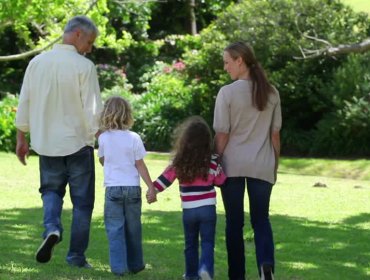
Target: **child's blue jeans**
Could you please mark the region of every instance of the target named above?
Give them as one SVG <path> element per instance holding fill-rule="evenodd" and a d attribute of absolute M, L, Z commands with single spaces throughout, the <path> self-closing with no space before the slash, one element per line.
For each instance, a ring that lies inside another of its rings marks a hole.
<path fill-rule="evenodd" d="M 117 186 L 115 187 L 106 187 L 105 196 L 104 221 L 109 242 L 109 251 L 111 271 L 116 274 L 123 274 L 132 271 L 140 271 L 144 266 L 142 246 L 141 206 L 142 205 L 141 192 L 141 188 L 138 186 Z"/>
<path fill-rule="evenodd" d="M 183 209 L 183 221 L 185 240 L 185 265 L 186 263 L 185 279 L 190 278 L 190 279 L 198 277 L 198 273 L 201 268 L 206 269 L 213 279 L 214 271 L 214 249 L 215 243 L 216 213 L 215 205 L 209 205 L 200 207 L 188 209 Z M 199 260 L 199 236 L 200 238 L 201 254 Z"/>

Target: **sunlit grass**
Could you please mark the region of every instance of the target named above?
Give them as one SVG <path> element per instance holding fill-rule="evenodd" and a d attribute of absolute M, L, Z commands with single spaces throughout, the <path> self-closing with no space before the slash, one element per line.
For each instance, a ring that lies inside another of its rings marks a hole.
<path fill-rule="evenodd" d="M 368 237 L 370 230 L 370 199 L 369 160 L 352 161 L 282 158 L 278 180 L 273 190 L 271 201 L 271 219 L 276 247 L 276 279 L 290 279 L 365 279 L 370 277 L 370 246 Z M 97 163 L 96 200 L 93 216 L 90 244 L 87 254 L 89 262 L 93 265 L 94 270 L 75 269 L 66 265 L 65 259 L 68 249 L 71 218 L 71 205 L 68 193 L 65 200 L 63 218 L 65 233 L 63 242 L 57 246 L 53 258 L 48 265 L 37 264 L 33 257 L 41 241 L 42 225 L 42 206 L 38 188 L 39 181 L 37 157 L 30 157 L 26 168 L 19 164 L 14 154 L 0 153 L 0 279 L 58 279 L 118 279 L 109 272 L 108 243 L 106 238 L 103 217 L 104 192 L 102 167 Z M 124 279 L 167 280 L 181 279 L 184 270 L 183 245 L 183 235 L 178 187 L 175 183 L 171 188 L 158 195 L 158 202 L 150 205 L 143 203 L 143 236 L 145 261 L 153 268 L 135 275 L 127 276 Z M 215 279 L 223 280 L 227 278 L 227 269 L 224 239 L 224 212 L 219 188 L 217 189 L 218 197 L 217 211 L 218 215 L 215 255 Z M 253 236 L 247 212 L 244 237 L 246 250 L 248 279 L 258 279 L 255 262 Z M 170 157 L 166 154 L 148 153 L 146 161 L 153 179 L 165 168 Z M 244 208 L 248 210 L 248 202 L 246 198 Z M 323 186 L 315 187 L 318 182 Z M 142 185 L 144 193 L 147 187 Z"/>
<path fill-rule="evenodd" d="M 370 14 L 370 5 L 368 0 L 340 0 L 344 3 L 352 7 L 355 11 L 360 12 L 365 12 L 369 14 Z"/>

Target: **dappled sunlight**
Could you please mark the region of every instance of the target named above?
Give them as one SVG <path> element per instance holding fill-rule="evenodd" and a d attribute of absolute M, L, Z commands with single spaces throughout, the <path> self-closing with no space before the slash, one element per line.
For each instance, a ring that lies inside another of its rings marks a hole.
<path fill-rule="evenodd" d="M 312 263 L 294 262 L 283 262 L 283 264 L 290 268 L 300 270 L 313 269 L 317 269 L 318 267 L 318 266 Z"/>
<path fill-rule="evenodd" d="M 306 280 L 329 279 L 365 279 L 370 276 L 368 265 L 370 258 L 370 246 L 368 237 L 370 228 L 370 181 L 353 180 L 327 177 L 279 174 L 277 183 L 272 191 L 270 219 L 274 234 L 276 254 L 276 279 L 302 279 Z M 91 226 L 90 243 L 86 256 L 94 268 L 91 272 L 72 269 L 66 265 L 65 258 L 68 251 L 72 208 L 67 187 L 62 218 L 64 229 L 63 240 L 55 249 L 55 253 L 50 263 L 46 265 L 35 263 L 35 253 L 42 240 L 42 203 L 38 189 L 38 165 L 34 157 L 26 168 L 20 167 L 22 175 L 18 172 L 6 178 L 1 174 L 0 179 L 4 181 L 13 181 L 13 177 L 17 177 L 21 185 L 11 189 L 8 185 L 0 185 L 0 226 L 0 279 L 45 279 L 52 274 L 56 280 L 83 279 L 112 279 L 109 266 L 108 242 L 104 224 L 104 189 L 102 185 L 102 169 L 97 164 L 97 178 L 95 206 Z M 147 204 L 145 198 L 146 186 L 142 184 L 142 215 L 144 260 L 153 267 L 153 271 L 129 277 L 126 279 L 155 280 L 169 280 L 180 279 L 184 269 L 184 244 L 181 203 L 177 183 L 157 196 L 158 201 L 152 204 Z M 215 258 L 215 272 L 219 280 L 227 279 L 227 260 L 225 244 L 225 218 L 220 189 L 217 187 L 217 220 Z M 245 201 L 245 219 L 244 236 L 246 252 L 246 266 L 248 279 L 258 279 L 255 256 L 254 239 L 249 219 L 247 195 Z M 153 180 L 167 164 L 167 160 L 159 161 L 153 164 L 149 159 L 148 164 Z M 328 187 L 312 187 L 317 182 L 325 183 Z M 310 276 L 320 274 L 320 278 Z M 151 276 L 154 271 L 157 278 Z"/>

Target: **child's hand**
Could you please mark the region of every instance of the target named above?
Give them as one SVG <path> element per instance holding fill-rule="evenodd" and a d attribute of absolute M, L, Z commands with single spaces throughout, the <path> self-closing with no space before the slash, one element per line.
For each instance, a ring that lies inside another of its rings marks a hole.
<path fill-rule="evenodd" d="M 154 187 L 150 188 L 149 188 L 146 194 L 147 201 L 149 204 L 154 202 L 157 201 L 156 195 L 156 191 Z"/>

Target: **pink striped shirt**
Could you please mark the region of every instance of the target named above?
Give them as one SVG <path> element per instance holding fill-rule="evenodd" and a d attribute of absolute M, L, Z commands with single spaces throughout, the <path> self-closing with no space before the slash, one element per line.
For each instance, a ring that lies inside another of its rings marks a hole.
<path fill-rule="evenodd" d="M 208 176 L 206 180 L 203 178 L 199 177 L 191 182 L 179 182 L 180 195 L 182 203 L 182 208 L 186 209 L 199 207 L 207 205 L 216 205 L 216 191 L 214 185 L 218 186 L 223 184 L 226 179 L 226 176 L 223 171 L 221 167 L 217 162 L 218 155 L 212 155 Z M 153 183 L 156 189 L 161 192 L 170 186 L 177 178 L 175 169 L 170 164 L 165 170 Z"/>

